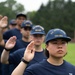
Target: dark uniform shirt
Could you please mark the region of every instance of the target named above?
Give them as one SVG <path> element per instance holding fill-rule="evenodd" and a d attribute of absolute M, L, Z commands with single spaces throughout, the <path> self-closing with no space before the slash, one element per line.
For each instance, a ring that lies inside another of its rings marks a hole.
<path fill-rule="evenodd" d="M 19 30 L 16 28 L 12 29 L 11 29 L 5 32 L 4 31 L 3 38 L 4 39 L 8 40 L 10 37 L 15 36 L 18 38 L 16 39 L 21 39 L 22 38 L 22 34 L 21 34 L 20 30 Z"/>
<path fill-rule="evenodd" d="M 62 65 L 58 66 L 53 65 L 48 62 L 46 61 L 48 60 L 43 60 L 43 61 L 37 64 L 32 65 L 27 68 L 24 74 L 25 75 L 75 75 L 75 66 L 74 66 L 69 63 L 65 61 L 64 61 Z"/>
<path fill-rule="evenodd" d="M 15 67 L 20 63 L 22 58 L 24 54 L 25 48 L 21 48 L 23 49 L 18 49 L 20 50 L 16 51 L 11 54 L 10 54 L 9 58 L 8 62 L 9 60 L 9 64 L 14 64 L 15 66 Z M 40 52 L 35 52 L 35 55 L 33 59 L 32 60 L 28 65 L 29 66 L 32 64 L 37 63 L 41 61 L 47 57 L 44 55 L 44 51 Z"/>

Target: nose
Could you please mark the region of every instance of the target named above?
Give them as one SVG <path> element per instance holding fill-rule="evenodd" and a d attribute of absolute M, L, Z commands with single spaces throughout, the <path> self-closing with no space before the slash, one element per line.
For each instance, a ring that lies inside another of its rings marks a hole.
<path fill-rule="evenodd" d="M 62 48 L 62 44 L 58 44 L 57 48 L 58 46 L 58 48 Z"/>

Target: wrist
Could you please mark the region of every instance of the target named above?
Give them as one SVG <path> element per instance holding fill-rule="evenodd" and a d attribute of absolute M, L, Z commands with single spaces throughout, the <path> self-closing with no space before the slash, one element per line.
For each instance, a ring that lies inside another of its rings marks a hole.
<path fill-rule="evenodd" d="M 30 63 L 23 58 L 25 57 L 22 57 L 21 61 L 26 64 L 28 64 Z"/>
<path fill-rule="evenodd" d="M 10 51 L 10 49 L 5 48 L 4 47 L 5 51 Z"/>

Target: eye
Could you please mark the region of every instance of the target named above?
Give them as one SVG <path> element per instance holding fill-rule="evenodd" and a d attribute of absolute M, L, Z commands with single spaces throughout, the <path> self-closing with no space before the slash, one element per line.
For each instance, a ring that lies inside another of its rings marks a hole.
<path fill-rule="evenodd" d="M 66 44 L 66 41 L 62 41 L 62 44 Z"/>

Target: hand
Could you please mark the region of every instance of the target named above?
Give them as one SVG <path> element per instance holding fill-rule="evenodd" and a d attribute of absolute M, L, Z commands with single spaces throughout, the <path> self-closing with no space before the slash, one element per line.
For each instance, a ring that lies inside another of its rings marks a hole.
<path fill-rule="evenodd" d="M 10 50 L 11 49 L 15 46 L 16 42 L 16 38 L 17 40 L 16 36 L 12 36 L 14 37 L 10 37 L 6 43 L 5 46 L 5 48 Z"/>
<path fill-rule="evenodd" d="M 7 26 L 8 22 L 8 18 L 9 17 L 5 16 L 0 20 L 0 27 L 2 28 Z"/>
<path fill-rule="evenodd" d="M 35 50 L 34 45 L 34 41 L 32 41 L 27 47 L 24 53 L 24 59 L 29 62 L 30 61 L 34 58 Z"/>

